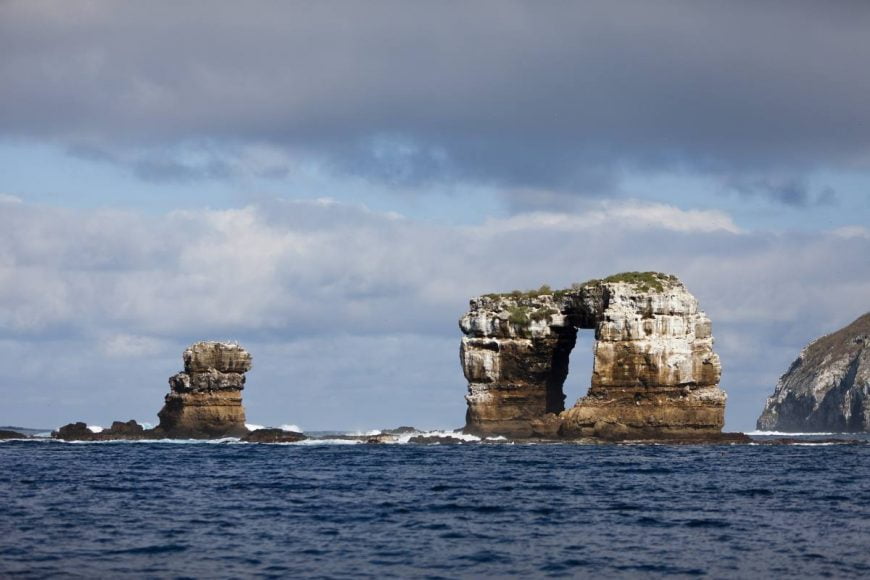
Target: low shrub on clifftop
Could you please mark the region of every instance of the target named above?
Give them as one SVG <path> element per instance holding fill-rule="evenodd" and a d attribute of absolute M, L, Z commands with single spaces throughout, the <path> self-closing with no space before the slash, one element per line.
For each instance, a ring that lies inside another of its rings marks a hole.
<path fill-rule="evenodd" d="M 601 283 L 627 283 L 636 286 L 640 291 L 647 292 L 651 290 L 662 292 L 666 287 L 678 281 L 677 277 L 672 275 L 652 271 L 642 272 L 631 271 L 615 274 L 602 279 L 596 279 L 590 280 L 582 284 L 576 284 L 572 285 L 573 289 L 578 290 L 585 286 Z"/>
<path fill-rule="evenodd" d="M 594 285 L 604 283 L 626 283 L 634 285 L 642 292 L 654 291 L 661 292 L 671 285 L 678 282 L 677 276 L 652 271 L 642 272 L 633 271 L 615 274 L 602 279 L 592 279 L 582 283 L 573 283 L 570 289 L 553 290 L 549 285 L 545 284 L 534 290 L 523 291 L 519 290 L 514 290 L 508 293 L 492 293 L 483 295 L 491 299 L 506 298 L 523 299 L 521 298 L 534 298 L 544 295 L 552 295 L 559 298 L 572 291 L 577 292 Z"/>

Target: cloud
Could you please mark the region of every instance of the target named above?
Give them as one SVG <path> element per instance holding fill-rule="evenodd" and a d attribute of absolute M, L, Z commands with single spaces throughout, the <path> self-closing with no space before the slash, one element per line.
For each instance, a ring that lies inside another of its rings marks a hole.
<path fill-rule="evenodd" d="M 585 210 L 581 213 L 533 212 L 513 216 L 509 218 L 491 220 L 483 227 L 488 230 L 503 232 L 542 229 L 568 231 L 581 231 L 587 228 L 606 226 L 627 230 L 659 229 L 677 232 L 709 232 L 722 231 L 732 233 L 740 233 L 739 229 L 727 213 L 717 210 L 684 210 L 668 205 L 627 200 L 618 202 L 602 201 L 585 205 Z"/>
<path fill-rule="evenodd" d="M 391 0 L 357 3 L 259 2 L 255 8 L 233 2 L 147 4 L 95 1 L 73 8 L 61 1 L 29 0 L 0 3 L 0 135 L 44 141 L 124 165 L 146 180 L 222 179 L 245 170 L 280 176 L 309 164 L 386 183 L 486 182 L 517 192 L 543 189 L 590 195 L 612 191 L 625 171 L 681 170 L 739 181 L 773 172 L 785 177 L 779 186 L 747 187 L 744 191 L 788 204 L 810 204 L 830 198 L 823 192 L 803 192 L 799 183 L 810 171 L 848 167 L 866 171 L 870 157 L 870 77 L 864 73 L 870 52 L 866 31 L 870 13 L 867 2 L 822 3 L 777 1 L 760 3 L 665 1 L 547 3 L 515 1 L 423 4 Z M 250 162 L 269 151 L 267 168 Z"/>
<path fill-rule="evenodd" d="M 828 206 L 837 204 L 838 198 L 835 190 L 830 187 L 824 187 L 814 192 L 805 181 L 789 177 L 783 178 L 775 178 L 770 176 L 760 177 L 741 176 L 736 178 L 730 178 L 726 180 L 726 188 L 745 196 L 761 195 L 788 206 L 799 207 Z"/>
<path fill-rule="evenodd" d="M 101 350 L 104 355 L 109 357 L 128 358 L 144 357 L 153 356 L 163 352 L 165 348 L 165 343 L 152 337 L 142 336 L 137 336 L 126 334 L 115 334 L 104 338 L 101 342 Z"/>
<path fill-rule="evenodd" d="M 660 270 L 680 275 L 711 317 L 725 371 L 723 385 L 729 393 L 729 428 L 750 428 L 775 380 L 807 341 L 848 323 L 868 309 L 870 237 L 861 225 L 830 232 L 772 234 L 740 231 L 725 213 L 635 202 L 593 204 L 576 214 L 532 213 L 465 227 L 431 224 L 325 199 L 310 201 L 264 200 L 256 205 L 226 210 L 188 210 L 155 215 L 134 212 L 61 210 L 22 203 L 6 205 L 0 216 L 0 391 L 6 403 L 0 422 L 43 424 L 83 419 L 97 424 L 126 416 L 152 421 L 166 386 L 166 378 L 179 370 L 182 348 L 199 339 L 237 339 L 254 352 L 255 362 L 246 396 L 250 418 L 259 423 L 298 423 L 308 428 L 377 428 L 396 422 L 452 427 L 462 422 L 464 384 L 456 357 L 459 334 L 456 324 L 470 297 L 484 292 L 531 288 L 547 283 L 557 287 L 626 270 Z"/>
<path fill-rule="evenodd" d="M 870 238 L 870 229 L 863 226 L 846 226 L 844 227 L 838 228 L 833 231 L 834 234 L 844 237 L 851 237 Z"/>

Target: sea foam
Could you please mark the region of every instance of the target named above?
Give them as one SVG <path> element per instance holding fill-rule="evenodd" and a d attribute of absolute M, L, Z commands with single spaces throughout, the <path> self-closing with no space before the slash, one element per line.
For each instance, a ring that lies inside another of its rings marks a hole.
<path fill-rule="evenodd" d="M 842 435 L 842 434 L 826 432 L 803 432 L 797 433 L 791 432 L 769 431 L 761 431 L 758 430 L 754 431 L 746 432 L 746 435 L 753 436 L 790 436 L 794 437 L 807 436 L 821 436 Z"/>

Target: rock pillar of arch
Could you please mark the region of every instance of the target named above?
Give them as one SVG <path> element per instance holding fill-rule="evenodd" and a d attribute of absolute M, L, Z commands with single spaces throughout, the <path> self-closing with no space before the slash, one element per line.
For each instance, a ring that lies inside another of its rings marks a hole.
<path fill-rule="evenodd" d="M 656 273 L 625 273 L 554 292 L 545 287 L 536 292 L 485 295 L 471 299 L 469 311 L 459 320 L 463 336 L 460 351 L 461 366 L 468 382 L 466 430 L 478 434 L 517 437 L 632 439 L 701 437 L 720 434 L 724 424 L 725 394 L 718 386 L 722 367 L 714 351 L 710 320 L 698 307 L 698 302 L 675 277 Z M 593 373 L 588 394 L 566 410 L 562 386 L 569 370 L 569 359 L 579 329 L 595 330 Z"/>

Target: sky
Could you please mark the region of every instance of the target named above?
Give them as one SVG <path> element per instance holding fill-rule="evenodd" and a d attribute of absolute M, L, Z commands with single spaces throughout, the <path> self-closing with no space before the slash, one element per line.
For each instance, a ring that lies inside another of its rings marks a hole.
<path fill-rule="evenodd" d="M 849 323 L 870 309 L 870 15 L 868 2 L 750 1 L 413 2 L 213 1 L 167 2 L 0 0 L 0 398 L 0 424 L 52 428 L 77 419 L 103 426 L 115 419 L 155 422 L 170 375 L 182 370 L 181 351 L 197 339 L 237 340 L 254 355 L 244 396 L 249 422 L 267 425 L 295 424 L 304 429 L 455 428 L 464 425 L 466 383 L 460 369 L 458 320 L 475 294 L 576 283 L 627 270 L 660 270 L 679 276 L 711 318 L 728 398 L 726 429 L 751 430 L 777 380 L 808 341 Z M 593 338 L 581 332 L 565 390 L 570 404 L 588 388 Z"/>

